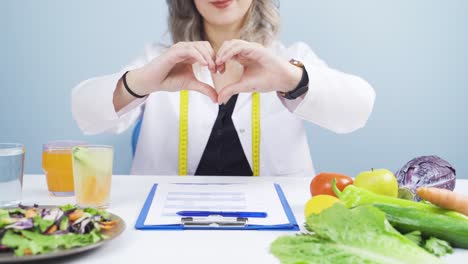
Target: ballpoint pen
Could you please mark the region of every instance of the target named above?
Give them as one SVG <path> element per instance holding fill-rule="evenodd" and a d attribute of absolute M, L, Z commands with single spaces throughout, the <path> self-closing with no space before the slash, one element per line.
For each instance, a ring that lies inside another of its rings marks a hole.
<path fill-rule="evenodd" d="M 259 218 L 263 218 L 267 217 L 267 213 L 265 212 L 250 212 L 244 211 L 246 212 L 236 211 L 178 211 L 176 214 L 183 217 L 204 217 L 213 216 L 232 217 Z"/>

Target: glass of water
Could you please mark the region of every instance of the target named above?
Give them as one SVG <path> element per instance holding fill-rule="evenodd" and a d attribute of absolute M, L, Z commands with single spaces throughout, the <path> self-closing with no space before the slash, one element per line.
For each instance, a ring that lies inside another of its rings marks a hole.
<path fill-rule="evenodd" d="M 0 143 L 0 207 L 10 206 L 14 206 L 20 203 L 22 196 L 23 175 L 25 150 L 24 145 L 20 144 L 12 143 Z"/>

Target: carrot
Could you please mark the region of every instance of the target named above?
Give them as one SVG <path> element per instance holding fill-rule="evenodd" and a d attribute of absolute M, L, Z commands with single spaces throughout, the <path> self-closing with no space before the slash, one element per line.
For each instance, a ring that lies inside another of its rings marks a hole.
<path fill-rule="evenodd" d="M 33 209 L 28 209 L 25 214 L 25 217 L 28 218 L 32 218 L 36 216 L 37 214 L 35 210 Z"/>
<path fill-rule="evenodd" d="M 112 226 L 116 224 L 118 222 L 116 221 L 107 221 L 103 222 L 100 222 L 101 225 L 108 226 Z"/>
<path fill-rule="evenodd" d="M 82 217 L 84 213 L 84 211 L 80 209 L 77 209 L 68 216 L 69 220 L 73 222 L 78 219 Z"/>
<path fill-rule="evenodd" d="M 107 230 L 105 231 L 110 230 L 112 229 L 112 226 L 110 225 L 104 225 L 100 224 L 99 226 L 101 230 Z"/>
<path fill-rule="evenodd" d="M 49 228 L 46 232 L 46 234 L 52 234 L 58 230 L 56 229 L 58 229 L 56 225 L 55 224 Z"/>
<path fill-rule="evenodd" d="M 441 207 L 448 209 L 453 210 L 468 216 L 468 197 L 462 195 L 451 191 L 446 189 L 431 187 L 421 187 L 417 189 L 417 194 L 423 199 Z"/>

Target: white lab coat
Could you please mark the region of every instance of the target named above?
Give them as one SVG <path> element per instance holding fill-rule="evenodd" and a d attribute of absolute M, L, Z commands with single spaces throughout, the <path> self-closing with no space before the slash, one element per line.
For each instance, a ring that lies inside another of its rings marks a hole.
<path fill-rule="evenodd" d="M 261 115 L 260 174 L 267 176 L 294 175 L 315 175 L 303 122 L 308 121 L 337 133 L 349 133 L 364 126 L 372 110 L 375 97 L 374 89 L 365 81 L 358 77 L 346 74 L 330 68 L 314 54 L 306 43 L 297 43 L 287 48 L 276 41 L 270 48 L 277 54 L 289 60 L 293 58 L 304 63 L 309 76 L 309 90 L 305 97 L 290 101 L 279 97 L 276 92 L 264 93 L 260 95 Z M 144 56 L 115 74 L 89 79 L 79 84 L 72 92 L 72 113 L 81 130 L 86 134 L 96 134 L 106 132 L 121 133 L 135 123 L 144 111 L 142 126 L 131 172 L 133 174 L 174 175 L 178 174 L 179 93 L 160 92 L 151 94 L 146 99 L 138 99 L 118 112 L 114 111 L 113 94 L 117 83 L 125 71 L 141 67 L 162 53 L 165 48 L 159 44 L 147 47 Z M 209 138 L 218 110 L 218 105 L 211 102 L 209 98 L 197 92 L 189 92 L 188 148 L 188 174 L 194 174 Z M 232 118 L 246 156 L 252 169 L 251 122 L 251 94 L 241 93 L 238 98 Z M 195 66 L 194 70 L 197 80 L 214 85 L 208 68 Z"/>

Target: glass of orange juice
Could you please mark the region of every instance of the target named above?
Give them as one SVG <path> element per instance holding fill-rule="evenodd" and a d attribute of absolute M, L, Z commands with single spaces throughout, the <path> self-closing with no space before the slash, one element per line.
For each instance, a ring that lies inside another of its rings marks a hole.
<path fill-rule="evenodd" d="M 85 144 L 84 142 L 78 141 L 53 141 L 43 145 L 42 160 L 42 167 L 46 176 L 48 189 L 51 194 L 55 196 L 74 196 L 74 185 L 72 165 L 71 152 L 72 147 Z"/>
<path fill-rule="evenodd" d="M 88 207 L 104 208 L 108 207 L 109 203 L 111 183 L 113 162 L 113 146 L 93 145 L 72 147 L 72 160 L 76 198 L 79 206 Z"/>

